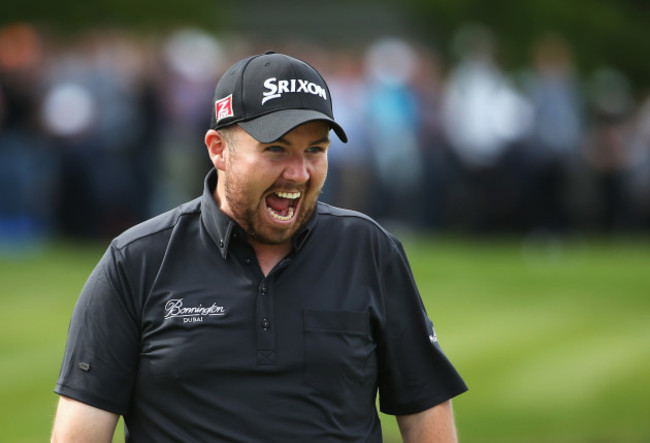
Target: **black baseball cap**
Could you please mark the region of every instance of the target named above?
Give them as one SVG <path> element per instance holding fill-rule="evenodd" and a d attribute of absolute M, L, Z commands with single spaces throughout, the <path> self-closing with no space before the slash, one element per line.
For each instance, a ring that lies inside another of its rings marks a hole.
<path fill-rule="evenodd" d="M 282 54 L 269 51 L 265 54 L 255 55 L 239 61 L 226 71 L 216 86 L 212 111 L 211 129 L 219 129 L 237 124 L 260 143 L 272 143 L 301 124 L 316 120 L 326 121 L 343 142 L 347 142 L 347 135 L 341 126 L 334 120 L 330 93 L 326 83 L 322 77 L 312 66 L 298 59 Z"/>

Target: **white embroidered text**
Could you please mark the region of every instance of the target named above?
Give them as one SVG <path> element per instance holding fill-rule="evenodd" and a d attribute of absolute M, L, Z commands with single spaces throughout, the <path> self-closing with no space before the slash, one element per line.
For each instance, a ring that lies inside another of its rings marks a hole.
<path fill-rule="evenodd" d="M 201 303 L 197 306 L 184 306 L 182 297 L 181 299 L 170 299 L 165 305 L 165 319 L 180 317 L 186 317 L 197 318 L 192 321 L 202 321 L 202 318 L 206 316 L 221 316 L 225 315 L 226 311 L 225 307 L 220 306 L 215 303 L 209 306 L 203 306 Z"/>
<path fill-rule="evenodd" d="M 280 98 L 285 93 L 306 93 L 319 96 L 326 100 L 327 100 L 326 90 L 321 86 L 315 83 L 300 79 L 278 80 L 274 77 L 272 78 L 268 78 L 264 83 L 264 87 L 269 90 L 263 93 L 262 106 L 271 99 Z"/>

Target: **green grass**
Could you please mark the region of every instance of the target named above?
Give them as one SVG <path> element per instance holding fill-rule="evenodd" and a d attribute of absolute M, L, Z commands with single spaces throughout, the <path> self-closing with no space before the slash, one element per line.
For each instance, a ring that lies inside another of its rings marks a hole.
<path fill-rule="evenodd" d="M 27 255 L 0 256 L 0 354 L 0 441 L 22 443 L 48 441 L 57 398 L 53 392 L 64 348 L 69 318 L 78 294 L 95 263 L 101 256 L 103 246 L 92 245 L 60 244 L 39 253 L 32 252 Z"/>
<path fill-rule="evenodd" d="M 650 423 L 648 417 L 650 394 L 650 243 L 647 238 L 624 240 L 585 239 L 572 241 L 458 240 L 433 237 L 407 237 L 404 241 L 418 285 L 443 347 L 471 388 L 453 402 L 462 442 L 640 443 L 650 441 Z M 57 244 L 37 254 L 10 259 L 0 258 L 0 442 L 41 442 L 47 440 L 57 399 L 52 390 L 57 377 L 69 318 L 80 288 L 103 251 L 105 245 Z M 383 416 L 386 441 L 399 441 L 394 418 Z"/>

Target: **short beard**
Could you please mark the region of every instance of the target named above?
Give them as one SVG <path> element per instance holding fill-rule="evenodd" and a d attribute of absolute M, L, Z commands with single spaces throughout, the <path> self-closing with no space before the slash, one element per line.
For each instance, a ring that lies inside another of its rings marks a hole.
<path fill-rule="evenodd" d="M 239 184 L 229 179 L 228 174 L 223 177 L 224 181 L 225 196 L 234 219 L 250 237 L 254 241 L 261 244 L 270 245 L 276 245 L 281 244 L 289 240 L 299 231 L 305 226 L 314 213 L 318 198 L 310 202 L 305 200 L 301 202 L 302 207 L 294 226 L 285 230 L 278 230 L 270 229 L 268 233 L 262 232 L 265 226 L 260 212 L 266 210 L 265 206 L 266 204 L 263 198 L 258 204 L 263 206 L 260 210 L 259 206 L 252 208 L 247 205 L 243 197 L 247 194 L 245 189 Z M 259 231 L 256 227 L 260 227 Z"/>

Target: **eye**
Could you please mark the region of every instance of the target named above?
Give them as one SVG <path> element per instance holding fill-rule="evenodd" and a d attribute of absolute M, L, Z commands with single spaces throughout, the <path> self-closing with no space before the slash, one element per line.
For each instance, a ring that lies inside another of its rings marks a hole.
<path fill-rule="evenodd" d="M 273 153 L 280 153 L 284 152 L 285 149 L 281 146 L 277 145 L 272 145 L 265 148 L 265 151 Z"/>
<path fill-rule="evenodd" d="M 326 148 L 323 146 L 312 146 L 306 150 L 307 153 L 312 154 L 317 154 L 326 152 Z"/>

